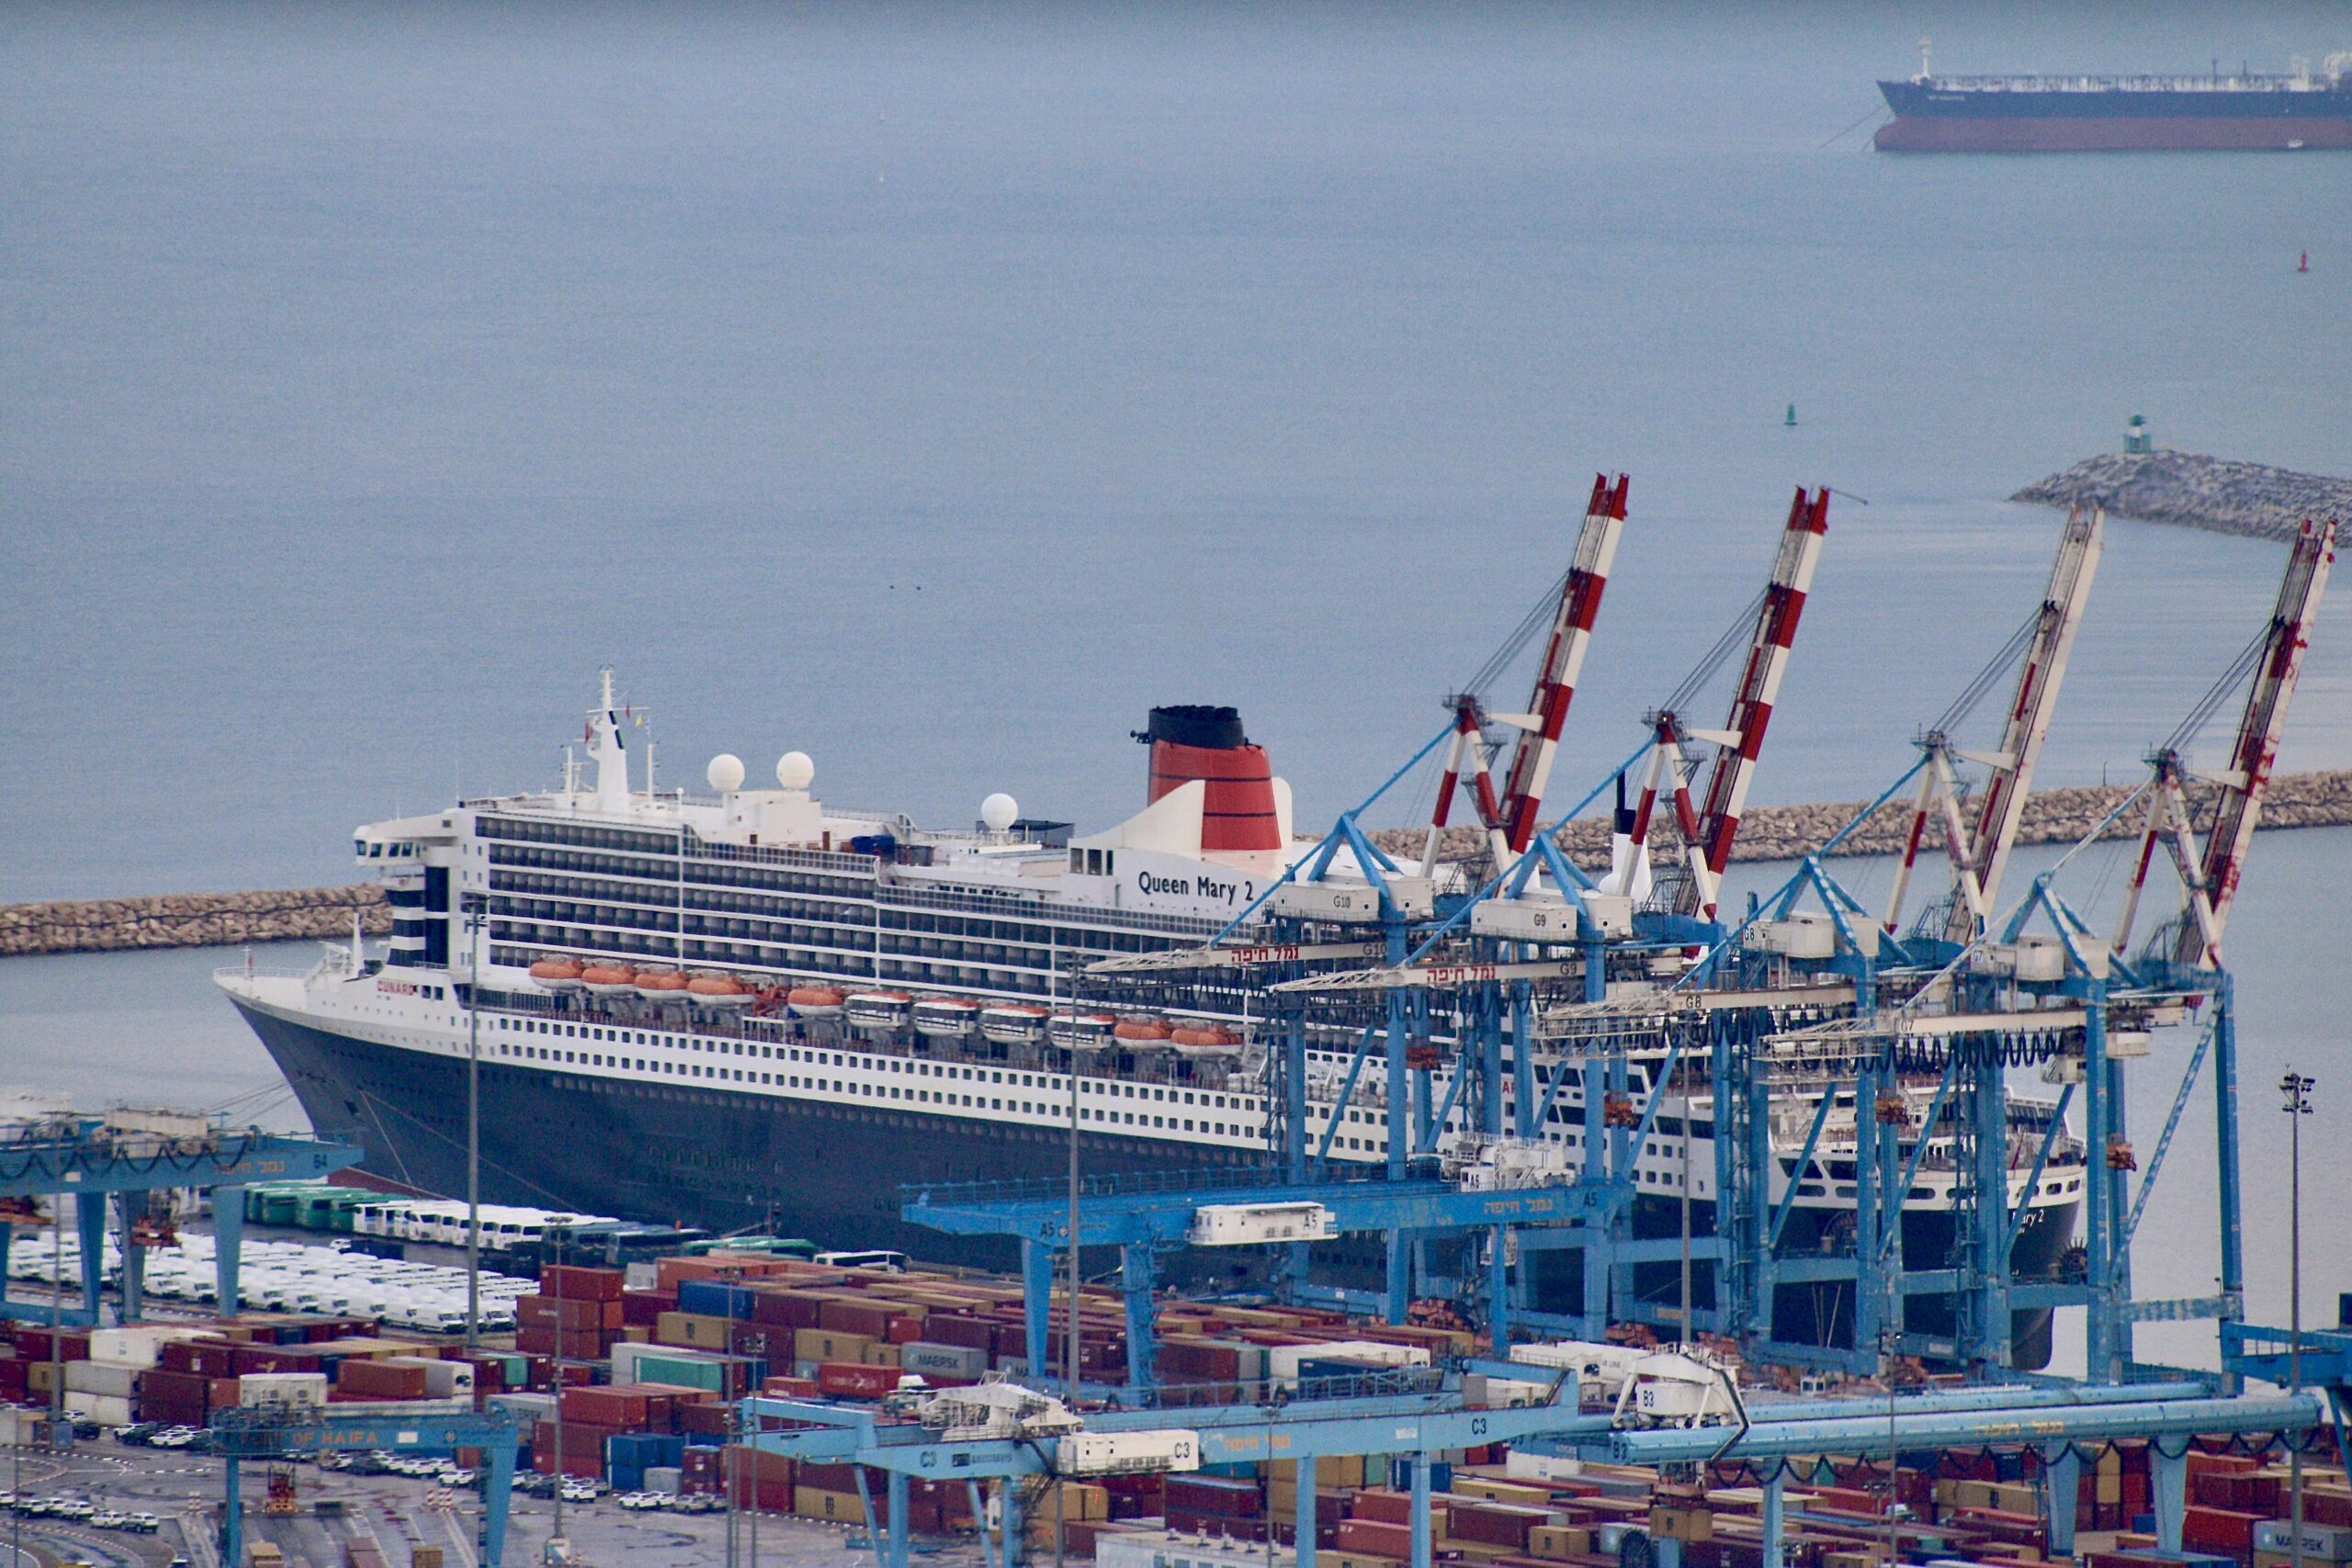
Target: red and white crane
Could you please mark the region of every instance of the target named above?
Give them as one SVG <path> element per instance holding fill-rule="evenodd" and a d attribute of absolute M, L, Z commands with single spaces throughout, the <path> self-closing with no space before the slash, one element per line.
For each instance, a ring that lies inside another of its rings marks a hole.
<path fill-rule="evenodd" d="M 2334 559 L 2336 525 L 2307 521 L 2292 546 L 2270 623 L 2253 652 L 2253 680 L 2225 768 L 2196 775 L 2219 784 L 2213 823 L 2201 854 L 2197 848 L 2186 783 L 2192 774 L 2175 744 L 2160 749 L 2152 760 L 2154 777 L 2142 842 L 2113 944 L 2117 954 L 2124 953 L 2154 854 L 2160 842 L 2167 849 L 2184 888 L 2188 910 L 2170 955 L 2177 964 L 2206 969 L 2221 962 L 2223 929 L 2258 819 L 2306 647 Z"/>
<path fill-rule="evenodd" d="M 2017 832 L 2102 550 L 2103 510 L 2079 506 L 2071 510 L 2062 534 L 2043 602 L 2024 632 L 2024 659 L 1999 742 L 1990 752 L 1971 752 L 1955 748 L 1942 725 L 1929 732 L 1923 743 L 1928 754 L 1905 853 L 1890 894 L 1885 929 L 1891 934 L 1897 929 L 1905 892 L 1930 816 L 1939 818 L 1954 884 L 1943 934 L 1947 941 L 1964 944 L 1976 939 L 1989 918 Z M 1975 804 L 1973 827 L 1963 817 L 1963 794 L 1954 768 L 1954 758 L 1982 763 L 1990 771 Z"/>
<path fill-rule="evenodd" d="M 1656 741 L 1631 834 L 1636 855 L 1644 852 L 1661 786 L 1668 791 L 1689 862 L 1689 873 L 1676 891 L 1675 912 L 1712 920 L 1717 907 L 1719 889 L 1826 533 L 1829 491 L 1825 487 L 1809 495 L 1802 485 L 1796 490 L 1770 580 L 1751 632 L 1747 658 L 1725 725 L 1720 729 L 1686 728 L 1672 710 L 1655 716 Z M 1695 807 L 1683 768 L 1683 745 L 1691 740 L 1710 742 L 1717 748 L 1701 807 Z"/>
<path fill-rule="evenodd" d="M 1519 729 L 1497 818 L 1488 822 L 1498 867 L 1527 849 L 1535 830 L 1537 814 L 1553 763 L 1625 520 L 1629 479 L 1621 473 L 1612 484 L 1605 475 L 1597 475 L 1573 563 L 1566 580 L 1527 713 L 1487 715 L 1488 719 Z"/>

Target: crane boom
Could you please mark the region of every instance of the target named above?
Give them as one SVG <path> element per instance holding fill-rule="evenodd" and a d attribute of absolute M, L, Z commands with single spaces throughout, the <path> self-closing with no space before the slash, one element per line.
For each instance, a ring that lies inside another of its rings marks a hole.
<path fill-rule="evenodd" d="M 1721 875 L 1725 868 L 1826 535 L 1829 492 L 1825 486 L 1809 497 L 1802 485 L 1796 491 L 1762 605 L 1752 635 L 1748 654 L 1724 731 L 1714 736 L 1718 748 L 1698 818 L 1694 852 L 1702 858 L 1705 874 L 1684 882 L 1677 897 L 1677 913 L 1713 918 Z"/>
<path fill-rule="evenodd" d="M 1990 768 L 1972 833 L 1951 836 L 1956 889 L 1944 931 L 1948 940 L 1963 944 L 1976 938 L 1980 920 L 1991 912 L 2017 832 L 2101 553 L 2104 510 L 2077 506 L 2070 511 L 1997 749 L 1973 758 Z"/>
<path fill-rule="evenodd" d="M 1566 581 L 1527 714 L 1487 716 L 1519 729 L 1496 828 L 1503 847 L 1514 854 L 1524 851 L 1532 839 L 1541 800 L 1555 757 L 1624 522 L 1629 479 L 1621 473 L 1612 485 L 1605 474 L 1596 477 L 1573 564 Z"/>
<path fill-rule="evenodd" d="M 2258 819 L 2312 624 L 2329 576 L 2335 552 L 2336 523 L 2306 523 L 2293 546 L 2226 769 L 2218 777 L 2220 791 L 2213 823 L 2189 891 L 2193 918 L 2182 925 L 2174 955 L 2175 962 L 2204 969 L 2220 962 L 2222 934 Z"/>

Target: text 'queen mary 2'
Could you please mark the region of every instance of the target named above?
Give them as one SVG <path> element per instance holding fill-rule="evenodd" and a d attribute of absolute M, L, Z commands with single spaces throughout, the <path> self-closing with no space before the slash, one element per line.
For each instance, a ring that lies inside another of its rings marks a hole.
<path fill-rule="evenodd" d="M 1894 118 L 1877 130 L 1872 145 L 1885 152 L 2031 152 L 2201 150 L 2279 151 L 2352 147 L 2352 51 L 2329 54 L 2317 73 L 2300 56 L 2285 74 L 2096 75 L 1936 75 L 1929 72 L 1924 47 L 1919 73 L 1908 80 L 1878 84 Z"/>
<path fill-rule="evenodd" d="M 1097 959 L 1203 944 L 1315 846 L 1293 835 L 1290 793 L 1231 708 L 1154 708 L 1146 808 L 1097 834 L 1022 818 L 1011 797 L 991 795 L 972 831 L 922 829 L 902 816 L 820 804 L 806 755 L 785 755 L 774 788 L 746 789 L 740 761 L 716 758 L 707 797 L 633 786 L 608 673 L 589 723 L 587 782 L 569 764 L 560 789 L 481 799 L 359 829 L 355 852 L 386 880 L 396 925 L 383 959 L 337 948 L 307 975 L 224 969 L 217 978 L 281 1067 L 320 1134 L 363 1146 L 370 1173 L 437 1195 L 464 1190 L 468 1059 L 480 1041 L 483 1199 L 729 1229 L 764 1224 L 841 1246 L 891 1246 L 942 1261 L 1010 1265 L 1011 1248 L 907 1226 L 897 1211 L 900 1183 L 1044 1179 L 1065 1167 L 1075 1069 L 1082 1158 L 1089 1173 L 1265 1166 L 1276 1145 L 1268 1054 L 1254 1033 L 1271 1009 L 1250 965 L 1079 978 Z M 1306 1143 L 1361 1170 L 1386 1161 L 1388 1084 L 1378 1055 L 1350 1063 L 1363 1021 L 1335 1001 L 1307 1022 Z M 1850 1089 L 1816 1122 L 1815 1101 L 1774 1103 L 1772 1192 L 1790 1194 L 1790 1245 L 1826 1244 L 1852 1223 L 1856 1127 Z M 1679 1229 L 1685 1189 L 1702 1235 L 1714 1224 L 1713 1095 L 1677 1081 L 1639 1160 L 1637 1227 L 1653 1235 Z M 1955 1171 L 1929 1084 L 1905 1087 L 1918 1174 L 1904 1205 L 1908 1265 L 1933 1269 L 1951 1255 Z M 2020 1273 L 2046 1273 L 2070 1242 L 2082 1188 L 2081 1144 L 2061 1135 L 2045 1169 L 2013 1162 L 2009 1202 L 2026 1214 L 2015 1257 Z M 1776 1298 L 1781 1332 L 1834 1341 L 1851 1326 L 1841 1288 L 1803 1285 Z M 1543 1142 L 1571 1160 L 1589 1134 L 1583 1090 L 1573 1074 L 1544 1114 Z M 1574 1252 L 1529 1255 L 1538 1305 L 1578 1299 Z M 1317 1248 L 1329 1274 L 1351 1279 L 1379 1257 L 1357 1241 Z M 2014 1100 L 2018 1146 L 2038 1145 L 2056 1108 Z M 2047 1359 L 2047 1314 L 2020 1314 L 2019 1364 Z M 1467 1110 L 1446 1114 L 1441 1149 L 1478 1134 Z M 1658 1063 L 1634 1060 L 1630 1083 L 1646 1100 Z M 1430 1089 L 1451 1108 L 1451 1063 L 1440 1064 Z"/>

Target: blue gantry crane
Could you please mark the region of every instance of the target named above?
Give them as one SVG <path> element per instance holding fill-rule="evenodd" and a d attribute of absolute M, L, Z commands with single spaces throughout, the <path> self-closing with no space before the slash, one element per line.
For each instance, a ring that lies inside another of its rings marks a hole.
<path fill-rule="evenodd" d="M 103 1248 L 110 1207 L 120 1232 L 122 1264 L 121 1322 L 133 1322 L 141 1314 L 140 1225 L 151 1193 L 193 1188 L 215 1193 L 215 1264 L 221 1311 L 237 1311 L 243 1186 L 251 1182 L 318 1179 L 355 1164 L 364 1156 L 361 1150 L 312 1138 L 212 1125 L 193 1133 L 160 1132 L 111 1124 L 100 1116 L 65 1115 L 26 1122 L 0 1139 L 0 1200 L 34 1201 L 74 1196 L 80 1246 L 82 1305 L 54 1314 L 62 1323 L 83 1327 L 97 1323 L 103 1287 Z M 0 1312 L 12 1316 L 52 1316 L 51 1307 L 0 1302 Z M 0 1217 L 0 1276 L 4 1276 L 15 1225 Z"/>

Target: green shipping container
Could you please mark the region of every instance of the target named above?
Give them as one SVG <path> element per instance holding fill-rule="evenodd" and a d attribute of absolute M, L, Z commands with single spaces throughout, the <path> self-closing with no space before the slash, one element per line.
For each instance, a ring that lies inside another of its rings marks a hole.
<path fill-rule="evenodd" d="M 640 1356 L 636 1362 L 638 1382 L 667 1383 L 723 1393 L 723 1366 L 718 1362 L 679 1359 L 652 1356 Z"/>

